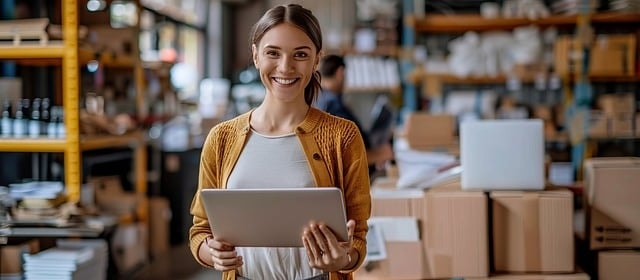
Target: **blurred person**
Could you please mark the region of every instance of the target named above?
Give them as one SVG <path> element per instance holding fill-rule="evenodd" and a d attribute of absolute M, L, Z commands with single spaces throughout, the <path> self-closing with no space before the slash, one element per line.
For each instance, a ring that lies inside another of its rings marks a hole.
<path fill-rule="evenodd" d="M 250 37 L 252 57 L 266 91 L 265 99 L 258 107 L 231 120 L 216 125 L 207 136 L 201 155 L 198 189 L 192 201 L 193 224 L 190 229 L 190 246 L 193 256 L 200 264 L 223 272 L 223 279 L 353 279 L 353 273 L 362 263 L 366 254 L 367 221 L 371 210 L 370 187 L 364 143 L 356 125 L 351 121 L 333 116 L 311 106 L 320 88 L 320 75 L 316 70 L 322 54 L 322 34 L 317 20 L 311 12 L 298 4 L 275 6 L 266 12 L 253 27 Z M 199 193 L 204 188 L 266 188 L 271 186 L 292 187 L 335 187 L 341 189 L 344 199 L 349 237 L 347 242 L 339 242 L 331 229 L 322 223 L 311 222 L 300 235 L 304 248 L 277 248 L 237 247 L 213 236 Z"/>
<path fill-rule="evenodd" d="M 321 59 L 319 71 L 321 75 L 321 93 L 314 105 L 316 107 L 330 114 L 353 121 L 357 126 L 364 140 L 369 168 L 370 176 L 377 170 L 384 168 L 384 164 L 393 159 L 393 153 L 391 145 L 387 142 L 374 146 L 371 142 L 371 137 L 362 126 L 353 112 L 343 101 L 343 97 L 346 77 L 346 65 L 343 57 L 338 55 L 326 55 Z"/>

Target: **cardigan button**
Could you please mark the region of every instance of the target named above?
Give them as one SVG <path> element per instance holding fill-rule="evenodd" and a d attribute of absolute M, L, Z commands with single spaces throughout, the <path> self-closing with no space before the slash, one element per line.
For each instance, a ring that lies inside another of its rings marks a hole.
<path fill-rule="evenodd" d="M 318 153 L 314 153 L 313 155 L 313 159 L 316 160 L 320 160 L 321 158 L 321 157 Z"/>
<path fill-rule="evenodd" d="M 296 130 L 300 133 L 304 133 L 305 132 L 303 128 L 301 127 L 297 127 L 297 129 Z"/>

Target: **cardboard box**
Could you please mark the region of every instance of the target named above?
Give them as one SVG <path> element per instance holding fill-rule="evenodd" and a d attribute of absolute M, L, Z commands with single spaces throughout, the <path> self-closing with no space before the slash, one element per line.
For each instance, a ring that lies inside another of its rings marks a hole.
<path fill-rule="evenodd" d="M 355 273 L 355 279 L 368 279 L 372 280 L 377 279 L 423 279 L 423 268 L 424 254 L 421 241 L 408 241 L 404 242 L 400 241 L 385 241 L 387 256 L 386 260 L 371 262 L 369 264 L 361 266 Z"/>
<path fill-rule="evenodd" d="M 590 61 L 589 74 L 599 76 L 631 76 L 635 75 L 636 56 L 636 38 L 634 34 L 621 34 L 619 35 L 599 35 L 590 47 Z M 554 47 L 554 58 L 555 68 L 560 76 L 576 73 L 581 73 L 582 69 L 582 53 L 581 46 L 573 36 L 560 36 L 556 41 Z"/>
<path fill-rule="evenodd" d="M 538 272 L 569 273 L 574 271 L 573 207 L 573 195 L 567 188 L 541 191 L 494 191 L 490 193 L 492 207 L 493 243 L 493 256 L 494 270 L 498 272 Z"/>
<path fill-rule="evenodd" d="M 626 114 L 622 113 L 611 117 L 611 135 L 613 136 L 626 137 L 633 136 L 634 132 L 633 126 L 634 114 Z"/>
<path fill-rule="evenodd" d="M 635 95 L 632 93 L 628 93 L 622 94 L 605 94 L 598 97 L 598 105 L 604 114 L 608 116 L 617 116 L 621 114 L 635 114 Z"/>
<path fill-rule="evenodd" d="M 172 217 L 172 213 L 170 208 L 168 199 L 161 197 L 151 197 L 149 200 L 149 223 L 148 223 L 150 235 L 149 236 L 149 243 L 150 255 L 153 257 L 159 257 L 166 254 L 169 250 L 170 246 L 169 237 L 169 233 L 170 221 Z"/>
<path fill-rule="evenodd" d="M 493 275 L 489 277 L 485 278 L 470 278 L 467 280 L 530 280 L 589 280 L 590 278 L 588 274 L 584 273 L 573 273 L 569 274 L 511 274 Z"/>
<path fill-rule="evenodd" d="M 602 251 L 598 253 L 598 279 L 603 280 L 636 280 L 640 275 L 640 251 Z"/>
<path fill-rule="evenodd" d="M 405 122 L 405 132 L 407 141 L 410 147 L 414 149 L 429 149 L 435 146 L 444 146 L 451 145 L 454 141 L 455 137 L 455 117 L 451 115 L 436 115 L 420 112 L 409 113 Z"/>
<path fill-rule="evenodd" d="M 409 190 L 387 189 L 377 189 L 371 193 L 372 201 L 372 205 L 371 216 L 388 217 L 414 217 L 419 218 L 420 213 L 415 212 L 414 208 L 417 207 L 413 204 L 420 204 L 423 198 L 423 190 Z"/>
<path fill-rule="evenodd" d="M 640 158 L 629 157 L 623 158 L 595 158 L 587 159 L 584 164 L 586 221 L 588 238 L 591 249 L 640 248 L 640 220 L 637 215 L 640 211 L 640 163 Z"/>
<path fill-rule="evenodd" d="M 418 206 L 423 208 L 421 217 L 422 223 L 422 239 L 425 253 L 424 278 L 431 279 L 438 278 L 467 277 L 487 277 L 489 272 L 488 231 L 488 199 L 484 192 L 478 191 L 462 191 L 459 183 L 454 185 L 433 188 L 425 192 L 424 205 Z"/>
<path fill-rule="evenodd" d="M 608 117 L 601 111 L 594 110 L 590 112 L 589 119 L 589 124 L 588 135 L 592 137 L 609 137 L 609 124 L 610 122 Z"/>
<path fill-rule="evenodd" d="M 0 276 L 20 275 L 23 271 L 23 254 L 34 254 L 38 252 L 40 247 L 38 239 L 33 239 L 28 241 L 15 244 L 3 244 L 0 248 Z"/>
<path fill-rule="evenodd" d="M 146 225 L 141 223 L 136 223 L 134 224 L 127 224 L 119 225 L 112 238 L 111 247 L 111 252 L 113 252 L 113 258 L 118 272 L 125 274 L 131 272 L 133 269 L 146 263 L 148 259 L 148 231 Z"/>

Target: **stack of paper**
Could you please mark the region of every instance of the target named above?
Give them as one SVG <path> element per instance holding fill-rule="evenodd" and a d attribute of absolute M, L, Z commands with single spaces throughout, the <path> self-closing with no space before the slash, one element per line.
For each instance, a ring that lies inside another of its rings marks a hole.
<path fill-rule="evenodd" d="M 108 262 L 108 248 L 106 242 L 102 240 L 57 240 L 57 246 L 32 255 L 24 254 L 24 279 L 29 280 L 36 280 L 45 279 L 49 280 L 78 279 L 94 279 L 101 280 L 106 279 L 107 266 Z"/>

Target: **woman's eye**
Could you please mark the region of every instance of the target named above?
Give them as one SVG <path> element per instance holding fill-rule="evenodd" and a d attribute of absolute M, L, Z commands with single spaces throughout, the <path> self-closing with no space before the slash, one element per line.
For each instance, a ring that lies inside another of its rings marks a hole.
<path fill-rule="evenodd" d="M 278 55 L 277 51 L 271 50 L 272 51 L 267 51 L 266 54 L 268 56 L 275 57 L 273 56 L 278 56 Z"/>
<path fill-rule="evenodd" d="M 299 53 L 295 53 L 294 56 L 298 58 L 304 58 L 308 57 L 308 54 L 304 52 L 297 52 Z"/>

